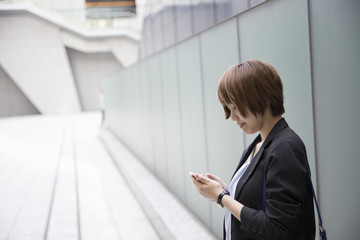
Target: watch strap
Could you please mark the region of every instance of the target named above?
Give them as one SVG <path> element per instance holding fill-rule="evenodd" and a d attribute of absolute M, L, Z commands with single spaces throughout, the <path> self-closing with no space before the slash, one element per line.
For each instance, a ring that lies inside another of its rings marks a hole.
<path fill-rule="evenodd" d="M 217 200 L 217 204 L 221 207 L 223 208 L 224 206 L 222 203 L 222 198 L 226 195 L 230 195 L 230 194 L 227 190 L 223 190 L 219 195 Z"/>

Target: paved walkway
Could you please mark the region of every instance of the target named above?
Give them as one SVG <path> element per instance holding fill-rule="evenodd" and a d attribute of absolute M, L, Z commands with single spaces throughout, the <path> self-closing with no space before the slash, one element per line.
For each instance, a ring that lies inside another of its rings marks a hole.
<path fill-rule="evenodd" d="M 17 239 L 25 240 L 30 239 L 38 240 L 43 239 L 104 239 L 108 240 L 117 239 L 160 239 L 158 235 L 145 215 L 123 178 L 116 169 L 113 162 L 97 136 L 100 123 L 100 113 L 85 113 L 71 116 L 38 116 L 7 118 L 0 118 L 0 240 Z"/>

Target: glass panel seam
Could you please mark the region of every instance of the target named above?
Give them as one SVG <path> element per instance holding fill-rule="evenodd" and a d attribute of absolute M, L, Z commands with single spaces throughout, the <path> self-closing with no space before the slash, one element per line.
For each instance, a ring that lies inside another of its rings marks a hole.
<path fill-rule="evenodd" d="M 206 172 L 209 172 L 209 159 L 208 144 L 207 129 L 206 112 L 205 93 L 205 89 L 204 73 L 202 56 L 201 39 L 199 35 L 198 39 L 199 49 L 198 55 L 199 53 L 200 67 L 200 73 L 201 85 L 201 89 L 203 109 L 204 132 L 204 138 L 205 152 L 206 168 Z M 212 217 L 212 211 L 211 204 L 208 204 L 209 210 L 209 216 L 210 222 L 209 220 L 210 228 L 211 229 L 213 229 L 213 222 L 211 221 Z"/>
<path fill-rule="evenodd" d="M 180 133 L 180 145 L 181 158 L 184 159 L 184 149 L 183 122 L 183 117 L 181 99 L 181 95 L 180 97 L 181 92 L 180 85 L 179 70 L 178 63 L 179 61 L 178 50 L 176 46 L 174 47 L 175 53 L 175 63 L 176 71 L 175 69 L 176 75 L 177 88 L 178 96 L 178 105 L 179 109 Z M 183 197 L 184 199 L 185 200 L 187 199 L 186 185 L 184 183 L 182 186 L 184 195 Z M 185 170 L 185 161 L 182 161 L 182 168 L 184 172 Z M 186 201 L 183 201 L 185 202 L 186 204 Z"/>

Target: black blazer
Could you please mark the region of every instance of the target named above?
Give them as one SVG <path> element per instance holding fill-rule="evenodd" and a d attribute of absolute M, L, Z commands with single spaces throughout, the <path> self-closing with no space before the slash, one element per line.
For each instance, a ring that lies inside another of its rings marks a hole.
<path fill-rule="evenodd" d="M 291 129 L 283 118 L 276 123 L 260 149 L 239 181 L 235 193 L 235 199 L 244 205 L 241 214 L 241 223 L 232 214 L 231 235 L 231 240 L 245 240 L 256 239 L 279 240 L 283 239 L 300 240 L 300 239 L 309 240 L 315 239 L 315 225 L 313 199 L 310 180 L 307 171 L 307 158 L 305 146 L 299 136 Z M 261 139 L 260 134 L 244 152 L 236 169 L 235 173 L 247 159 L 254 147 Z M 265 180 L 266 212 L 263 211 L 263 190 Z M 224 239 L 226 234 L 224 229 Z"/>

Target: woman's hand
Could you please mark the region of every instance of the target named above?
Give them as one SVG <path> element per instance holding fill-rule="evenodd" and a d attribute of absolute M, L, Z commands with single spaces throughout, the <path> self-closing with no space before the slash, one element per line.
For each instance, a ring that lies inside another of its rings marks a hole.
<path fill-rule="evenodd" d="M 196 187 L 199 193 L 204 197 L 212 201 L 216 202 L 219 195 L 223 190 L 222 185 L 218 182 L 215 180 L 208 178 L 203 175 L 196 173 L 195 172 L 192 176 L 192 180 Z M 211 175 L 211 176 L 221 180 L 221 179 L 213 175 Z"/>
<path fill-rule="evenodd" d="M 228 190 L 227 186 L 223 180 L 221 178 L 209 173 L 207 173 L 207 176 L 208 178 L 213 180 L 217 182 L 222 186 L 223 190 Z"/>
<path fill-rule="evenodd" d="M 219 195 L 223 190 L 227 190 L 227 186 L 225 184 L 222 179 L 214 175 L 208 173 L 207 176 L 209 177 L 205 177 L 205 175 L 196 173 L 189 172 L 192 180 L 200 194 L 206 198 L 212 201 L 216 202 Z M 233 199 L 231 196 L 225 195 L 222 200 L 222 204 L 241 222 L 241 212 L 244 206 L 239 202 Z"/>

